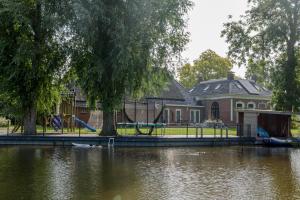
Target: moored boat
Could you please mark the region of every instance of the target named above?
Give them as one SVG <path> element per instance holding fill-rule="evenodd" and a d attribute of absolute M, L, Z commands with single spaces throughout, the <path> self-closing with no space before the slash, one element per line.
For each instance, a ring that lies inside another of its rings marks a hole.
<path fill-rule="evenodd" d="M 282 139 L 271 137 L 269 138 L 265 138 L 264 137 L 263 142 L 265 146 L 276 147 L 293 147 L 298 146 L 299 142 L 297 141 L 295 141 L 291 139 Z"/>
<path fill-rule="evenodd" d="M 98 148 L 102 148 L 102 146 L 100 145 L 87 144 L 77 143 L 73 143 L 71 144 L 75 147 L 86 148 L 96 148 L 94 147 Z"/>

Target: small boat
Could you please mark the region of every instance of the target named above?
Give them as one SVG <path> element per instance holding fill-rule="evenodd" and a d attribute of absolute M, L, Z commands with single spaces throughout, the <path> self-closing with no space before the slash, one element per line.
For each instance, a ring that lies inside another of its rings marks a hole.
<path fill-rule="evenodd" d="M 298 142 L 291 140 L 293 139 L 280 139 L 272 137 L 268 138 L 265 138 L 264 137 L 263 142 L 265 146 L 276 147 L 292 147 L 297 146 L 296 143 Z"/>
<path fill-rule="evenodd" d="M 72 143 L 72 146 L 82 148 L 102 148 L 102 146 L 100 145 L 89 144 L 77 143 Z"/>

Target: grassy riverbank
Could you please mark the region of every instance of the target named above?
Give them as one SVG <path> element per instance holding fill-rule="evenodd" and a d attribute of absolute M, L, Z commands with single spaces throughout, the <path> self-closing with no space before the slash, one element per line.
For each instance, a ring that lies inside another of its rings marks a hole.
<path fill-rule="evenodd" d="M 163 129 L 159 128 L 153 131 L 152 135 L 196 135 L 197 130 L 194 128 L 189 127 L 188 129 L 186 128 L 175 128 L 171 127 L 173 128 L 167 128 Z M 121 135 L 135 135 L 137 131 L 133 128 L 119 128 L 117 132 Z M 93 134 L 97 135 L 100 133 L 101 129 L 97 129 L 97 131 L 96 132 L 92 132 L 84 128 L 80 128 L 80 134 L 84 135 L 85 134 Z M 215 130 L 212 128 L 203 128 L 203 135 L 209 135 L 213 136 L 215 134 Z M 48 128 L 47 130 L 47 134 L 51 135 L 62 134 L 61 130 L 57 131 L 56 131 L 52 128 Z M 66 129 L 65 128 L 63 133 L 66 134 L 70 133 L 71 134 L 79 134 L 79 128 L 75 128 L 75 131 L 71 131 Z M 300 129 L 292 129 L 291 131 L 293 136 L 296 137 L 300 137 Z M 236 128 L 229 128 L 228 131 L 228 135 L 232 136 L 236 136 Z M 0 133 L 5 134 L 3 133 L 7 133 L 7 127 L 1 127 L 0 129 Z M 38 134 L 43 134 L 43 130 L 41 126 L 37 127 Z M 221 135 L 221 131 L 220 129 L 216 129 L 216 135 L 219 136 Z M 222 131 L 223 136 L 227 135 L 226 134 L 226 130 L 224 128 Z M 142 132 L 146 133 L 149 131 L 146 129 L 142 129 Z M 198 129 L 198 134 L 200 137 L 201 133 L 201 129 Z M 17 133 L 18 134 L 20 134 L 20 128 Z M 10 132 L 13 128 L 14 127 L 10 127 Z"/>

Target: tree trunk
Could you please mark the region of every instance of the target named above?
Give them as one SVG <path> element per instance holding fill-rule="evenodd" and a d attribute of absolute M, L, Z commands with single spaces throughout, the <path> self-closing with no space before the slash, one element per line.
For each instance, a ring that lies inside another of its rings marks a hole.
<path fill-rule="evenodd" d="M 297 61 L 295 47 L 295 42 L 293 41 L 291 42 L 289 42 L 287 46 L 287 65 L 285 70 L 286 70 L 285 84 L 286 94 L 286 101 L 285 110 L 290 111 L 292 111 L 294 105 L 295 107 L 297 103 L 297 95 L 296 72 Z"/>
<path fill-rule="evenodd" d="M 24 135 L 32 135 L 37 133 L 36 129 L 36 125 L 37 113 L 36 105 L 31 105 L 33 106 L 28 107 L 25 112 L 24 119 Z"/>
<path fill-rule="evenodd" d="M 103 123 L 102 130 L 100 134 L 102 136 L 116 136 L 117 134 L 117 133 L 114 121 L 114 112 L 112 111 L 105 111 L 104 109 L 103 114 Z"/>

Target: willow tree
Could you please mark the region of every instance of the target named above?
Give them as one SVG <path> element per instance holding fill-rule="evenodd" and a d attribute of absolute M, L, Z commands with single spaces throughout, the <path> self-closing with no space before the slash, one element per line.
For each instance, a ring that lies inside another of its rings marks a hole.
<path fill-rule="evenodd" d="M 36 129 L 37 109 L 39 105 L 42 109 L 46 109 L 47 105 L 52 99 L 54 79 L 60 78 L 60 70 L 65 64 L 67 53 L 65 43 L 66 23 L 68 18 L 67 13 L 71 10 L 66 8 L 71 4 L 66 0 L 57 1 L 53 0 L 0 0 L 0 84 L 1 95 L 6 97 L 1 99 L 3 105 L 9 105 L 16 108 L 19 112 L 24 123 L 24 134 L 36 134 Z"/>
<path fill-rule="evenodd" d="M 74 7 L 76 15 L 75 26 L 76 33 L 73 39 L 75 51 L 73 57 L 73 62 L 76 63 L 78 75 L 81 79 L 81 85 L 91 102 L 101 102 L 103 113 L 103 120 L 102 135 L 116 135 L 116 131 L 113 122 L 114 110 L 121 102 L 125 94 L 133 94 L 141 90 L 141 88 L 148 88 L 160 82 L 164 69 L 169 69 L 178 55 L 183 49 L 188 40 L 188 35 L 185 31 L 185 16 L 192 4 L 189 0 L 107 0 L 75 0 Z"/>
<path fill-rule="evenodd" d="M 273 92 L 273 101 L 278 109 L 290 110 L 298 105 L 300 101 L 299 96 L 299 83 L 297 80 L 297 73 L 299 65 L 297 58 L 297 49 L 299 49 L 300 35 L 300 0 L 249 0 L 249 8 L 239 21 L 232 21 L 225 24 L 225 28 L 222 34 L 226 39 L 229 44 L 229 56 L 239 64 L 246 64 L 248 70 L 248 75 L 255 74 L 263 83 L 266 80 L 271 81 Z"/>

